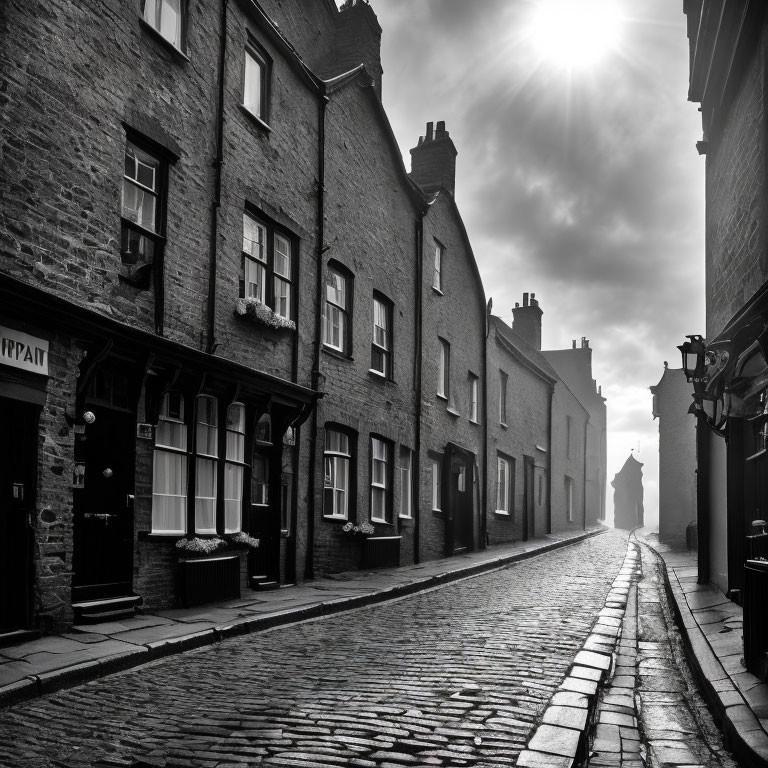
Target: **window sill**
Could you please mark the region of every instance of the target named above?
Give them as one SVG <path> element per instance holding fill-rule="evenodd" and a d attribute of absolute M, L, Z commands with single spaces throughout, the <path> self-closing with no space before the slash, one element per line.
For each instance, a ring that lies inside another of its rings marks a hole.
<path fill-rule="evenodd" d="M 508 425 L 505 423 L 500 421 L 499 426 L 506 430 L 507 428 L 508 430 Z"/>
<path fill-rule="evenodd" d="M 476 426 L 481 426 L 481 422 L 478 421 L 470 418 L 469 420 L 470 424 L 472 424 Z"/>
<path fill-rule="evenodd" d="M 442 394 L 438 393 L 436 395 L 437 398 L 446 402 L 448 402 L 448 397 Z"/>
<path fill-rule="evenodd" d="M 394 524 L 394 522 L 381 519 L 377 519 L 371 518 L 369 523 L 377 525 L 392 527 Z"/>
<path fill-rule="evenodd" d="M 373 369 L 368 369 L 368 373 L 370 377 L 383 383 L 394 383 L 392 379 L 386 374 L 380 371 Z"/>
<path fill-rule="evenodd" d="M 494 515 L 508 518 L 511 514 L 507 511 L 501 510 L 496 509 L 498 510 L 494 510 Z"/>
<path fill-rule="evenodd" d="M 432 509 L 432 515 L 435 517 L 445 519 L 446 515 L 445 511 L 438 509 Z"/>
<path fill-rule="evenodd" d="M 447 413 L 454 417 L 454 418 L 458 418 L 462 415 L 456 410 L 450 406 L 449 405 L 446 409 Z"/>
<path fill-rule="evenodd" d="M 189 58 L 183 51 L 168 40 L 141 16 L 139 17 L 140 26 L 152 37 L 177 58 L 185 62 L 190 62 Z"/>
<path fill-rule="evenodd" d="M 345 524 L 350 521 L 348 517 L 335 516 L 323 515 L 323 520 L 330 523 L 339 524 Z"/>
<path fill-rule="evenodd" d="M 413 522 L 413 519 L 412 515 L 406 516 L 401 515 L 397 517 L 399 521 L 400 521 L 401 525 L 409 524 Z"/>
<path fill-rule="evenodd" d="M 346 360 L 344 361 L 354 362 L 354 357 L 343 352 L 335 349 L 326 345 L 322 345 L 323 352 L 327 354 L 340 360 Z"/>
<path fill-rule="evenodd" d="M 437 288 L 434 286 L 432 286 L 432 291 L 436 294 L 440 296 L 444 296 L 444 294 L 442 290 Z"/>
<path fill-rule="evenodd" d="M 244 105 L 242 104 L 238 104 L 239 109 L 245 116 L 255 124 L 257 128 L 268 134 L 272 131 L 271 126 Z"/>
<path fill-rule="evenodd" d="M 138 531 L 138 541 L 157 542 L 174 542 L 179 539 L 185 537 L 187 533 L 155 533 L 151 531 Z"/>

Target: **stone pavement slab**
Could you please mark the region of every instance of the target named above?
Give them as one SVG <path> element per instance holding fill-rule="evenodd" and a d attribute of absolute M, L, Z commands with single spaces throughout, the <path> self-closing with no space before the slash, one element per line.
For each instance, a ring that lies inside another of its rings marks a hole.
<path fill-rule="evenodd" d="M 655 549 L 665 563 L 669 589 L 683 639 L 687 646 L 704 695 L 720 720 L 734 755 L 746 765 L 768 767 L 768 712 L 763 708 L 768 702 L 768 686 L 746 671 L 743 665 L 742 625 L 742 609 L 714 586 L 693 584 L 691 579 L 698 574 L 695 552 L 672 551 L 652 536 L 644 536 L 644 542 Z M 656 744 L 654 756 L 682 762 L 684 755 L 672 752 L 672 746 L 661 741 Z"/>

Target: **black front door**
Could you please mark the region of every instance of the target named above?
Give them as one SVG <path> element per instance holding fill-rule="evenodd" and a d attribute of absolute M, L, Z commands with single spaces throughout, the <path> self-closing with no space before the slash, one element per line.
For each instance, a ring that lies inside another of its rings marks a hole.
<path fill-rule="evenodd" d="M 74 515 L 73 598 L 78 599 L 95 599 L 131 594 L 132 576 L 133 507 L 134 465 L 133 459 L 135 419 L 130 412 L 88 403 L 85 408 L 96 417 L 93 423 L 85 425 L 84 431 L 76 436 L 76 459 L 77 465 L 74 495 Z"/>
<path fill-rule="evenodd" d="M 449 554 L 454 554 L 473 548 L 473 505 L 472 501 L 473 483 L 473 470 L 474 462 L 472 458 L 459 453 L 452 453 L 447 458 L 446 464 L 449 470 L 448 485 L 448 497 L 449 523 L 448 530 L 449 540 L 447 548 Z"/>
<path fill-rule="evenodd" d="M 524 459 L 524 495 L 523 528 L 523 539 L 527 540 L 536 536 L 535 523 L 535 507 L 534 462 L 532 458 L 526 456 Z"/>
<path fill-rule="evenodd" d="M 33 544 L 33 517 L 35 509 L 37 452 L 39 406 L 0 397 L 0 633 L 29 626 L 33 573 L 32 560 Z"/>

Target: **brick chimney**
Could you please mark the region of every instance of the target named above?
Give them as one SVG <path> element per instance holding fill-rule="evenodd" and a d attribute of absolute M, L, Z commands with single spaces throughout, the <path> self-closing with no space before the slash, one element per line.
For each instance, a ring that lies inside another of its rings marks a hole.
<path fill-rule="evenodd" d="M 517 301 L 513 310 L 513 323 L 512 327 L 513 331 L 523 338 L 526 342 L 539 351 L 541 350 L 541 317 L 543 313 L 535 297 L 535 293 L 530 293 L 530 302 L 528 293 L 523 293 L 523 307 Z"/>
<path fill-rule="evenodd" d="M 453 195 L 455 191 L 455 172 L 457 151 L 454 144 L 445 128 L 445 121 L 439 121 L 433 133 L 433 122 L 427 123 L 425 136 L 419 138 L 417 147 L 410 150 L 411 158 L 411 177 L 425 192 L 432 192 L 443 186 Z"/>
<path fill-rule="evenodd" d="M 363 62 L 374 81 L 374 89 L 381 101 L 382 95 L 382 69 L 380 52 L 382 31 L 374 11 L 366 0 L 347 0 L 340 8 L 336 19 L 335 42 L 335 60 L 338 72 L 342 73 L 353 69 Z"/>

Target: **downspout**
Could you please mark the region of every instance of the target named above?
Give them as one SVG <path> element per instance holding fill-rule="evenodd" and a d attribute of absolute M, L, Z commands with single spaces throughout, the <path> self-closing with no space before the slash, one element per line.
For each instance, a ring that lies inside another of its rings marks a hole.
<path fill-rule="evenodd" d="M 423 357 L 422 352 L 423 334 L 423 223 L 427 209 L 425 206 L 420 212 L 415 227 L 416 283 L 415 352 L 415 364 L 416 428 L 414 458 L 415 464 L 413 471 L 413 493 L 416 497 L 413 507 L 414 513 L 413 556 L 414 564 L 420 563 L 420 515 L 421 461 L 422 433 Z"/>
<path fill-rule="evenodd" d="M 696 496 L 698 548 L 697 547 L 698 584 L 708 584 L 710 579 L 710 509 L 709 486 L 710 458 L 710 447 L 709 430 L 701 419 L 697 419 L 695 427 L 696 435 Z"/>
<path fill-rule="evenodd" d="M 326 92 L 325 86 L 321 86 L 318 104 L 318 149 L 317 214 L 315 321 L 311 387 L 318 392 L 321 375 L 321 352 L 323 285 L 324 274 L 323 263 L 323 255 L 327 249 L 324 244 L 325 150 L 325 124 L 326 110 L 329 99 Z M 314 579 L 314 542 L 315 522 L 317 459 L 318 410 L 317 403 L 312 411 L 312 424 L 310 434 L 309 456 L 307 536 L 304 579 Z"/>
<path fill-rule="evenodd" d="M 482 360 L 483 380 L 482 389 L 483 449 L 481 518 L 481 549 L 487 549 L 488 545 L 487 522 L 488 492 L 488 424 L 489 420 L 487 406 L 488 374 L 488 341 L 490 333 L 490 322 L 491 304 L 489 300 L 484 309 L 485 327 L 482 342 Z"/>
<path fill-rule="evenodd" d="M 586 530 L 586 522 L 587 510 L 586 506 L 587 502 L 587 458 L 588 460 L 587 447 L 588 442 L 587 439 L 589 424 L 591 416 L 589 414 L 585 423 L 584 435 L 583 464 L 583 500 L 582 504 L 583 508 L 583 516 L 582 527 L 585 532 Z"/>
<path fill-rule="evenodd" d="M 549 407 L 547 425 L 548 444 L 547 461 L 547 474 L 548 478 L 547 501 L 547 533 L 552 534 L 552 494 L 553 488 L 552 465 L 553 439 L 552 431 L 553 423 L 554 394 L 556 383 L 550 383 L 549 390 Z"/>
<path fill-rule="evenodd" d="M 223 164 L 224 98 L 225 80 L 225 71 L 227 36 L 227 20 L 228 0 L 222 0 L 220 17 L 221 39 L 219 55 L 219 63 L 216 126 L 216 154 L 213 165 L 214 169 L 214 195 L 211 207 L 211 218 L 209 252 L 209 274 L 207 312 L 207 340 L 206 351 L 213 355 L 218 344 L 215 337 L 216 317 L 216 295 L 218 219 L 218 214 L 221 203 L 221 184 Z"/>

